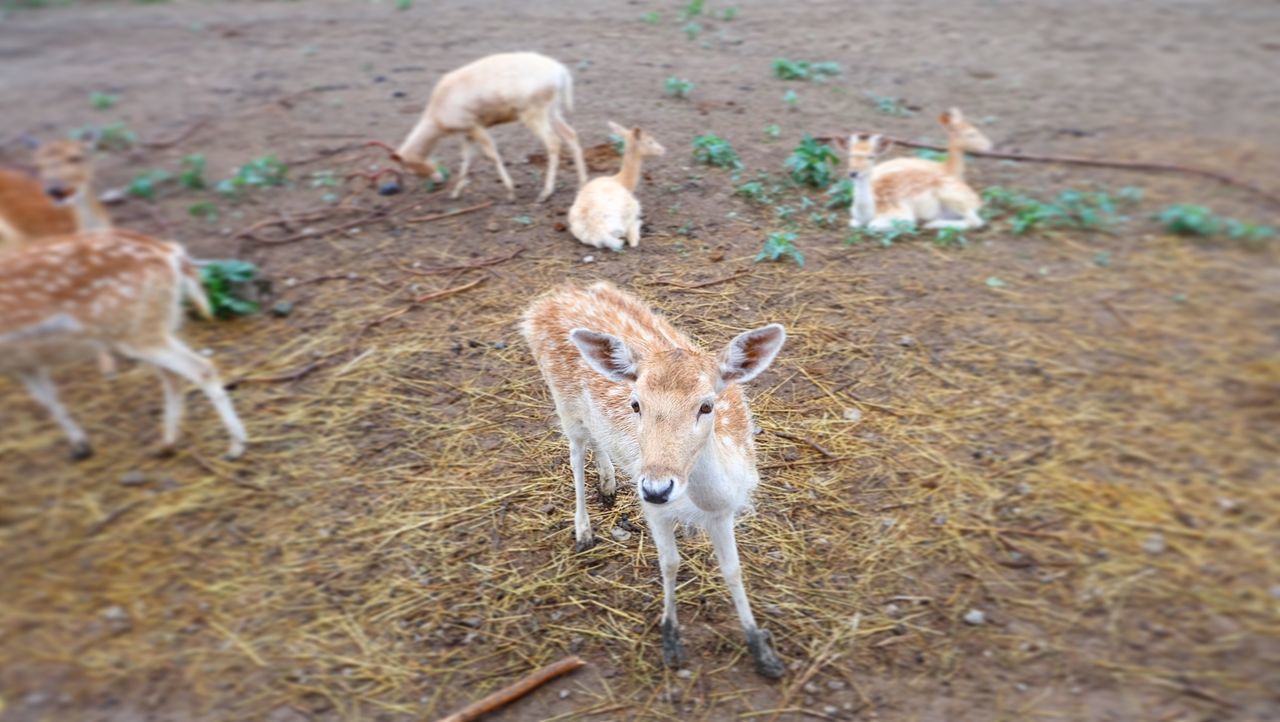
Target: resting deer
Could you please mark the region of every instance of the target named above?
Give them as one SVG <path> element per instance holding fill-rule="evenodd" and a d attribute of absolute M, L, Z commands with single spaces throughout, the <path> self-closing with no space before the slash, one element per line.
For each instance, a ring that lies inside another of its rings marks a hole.
<path fill-rule="evenodd" d="M 622 166 L 618 174 L 594 179 L 581 188 L 569 212 L 569 227 L 574 236 L 585 245 L 619 251 L 623 248 L 623 236 L 632 248 L 638 244 L 641 230 L 640 205 L 634 194 L 639 181 L 643 158 L 664 155 L 666 150 L 653 137 L 638 127 L 629 130 L 611 121 L 608 126 L 612 132 L 624 138 L 625 148 Z"/>
<path fill-rule="evenodd" d="M 758 481 L 751 416 L 741 385 L 767 369 L 786 339 L 783 326 L 773 324 L 739 334 L 717 356 L 702 351 L 690 339 L 638 300 L 603 281 L 586 288 L 566 286 L 534 302 L 525 313 L 521 330 L 551 391 L 568 445 L 575 488 L 575 538 L 578 551 L 591 547 L 594 539 L 585 504 L 584 464 L 588 447 L 595 453 L 601 499 L 611 506 L 616 490 L 615 464 L 636 483 L 645 517 L 658 552 L 665 601 L 661 623 L 664 662 L 677 666 L 682 656 L 677 620 L 675 590 L 679 559 L 675 536 L 677 522 L 707 529 L 759 673 L 777 679 L 785 672 L 768 632 L 757 627 L 743 584 L 734 531 L 735 515 L 747 507 Z"/>
<path fill-rule="evenodd" d="M 176 440 L 183 403 L 175 382 L 182 377 L 198 385 L 215 407 L 232 438 L 228 458 L 242 455 L 247 437 L 212 364 L 183 344 L 175 335 L 183 316 L 182 299 L 189 299 L 200 313 L 209 316 L 209 305 L 193 265 L 179 245 L 120 230 L 86 232 L 50 239 L 0 254 L 0 372 L 15 373 L 62 427 L 71 442 L 75 460 L 89 457 L 93 451 L 83 430 L 75 423 L 60 402 L 48 372 L 51 365 L 83 359 L 107 349 L 149 363 L 158 369 L 165 393 L 163 440 L 168 449 Z"/>
<path fill-rule="evenodd" d="M 37 171 L 36 177 L 20 171 L 0 169 L 0 248 L 44 237 L 68 234 L 80 230 L 95 230 L 108 228 L 112 225 L 109 215 L 92 190 L 93 170 L 89 160 L 90 144 L 74 140 L 61 140 L 45 143 L 37 148 L 34 155 Z"/>
<path fill-rule="evenodd" d="M 510 199 L 514 200 L 514 185 L 486 128 L 519 120 L 537 135 L 546 147 L 548 165 L 543 189 L 536 201 L 545 201 L 554 191 L 562 140 L 572 151 L 580 186 L 587 181 L 586 167 L 576 133 L 564 118 L 564 113 L 573 109 L 573 81 L 569 70 L 558 61 L 537 53 L 522 52 L 490 55 L 446 74 L 436 85 L 423 116 L 391 157 L 416 174 L 442 184 L 446 178 L 431 156 L 434 147 L 445 135 L 462 134 L 462 161 L 451 197 L 456 198 L 467 184 L 474 143 L 494 162 Z"/>
<path fill-rule="evenodd" d="M 984 224 L 978 212 L 982 205 L 980 197 L 964 180 L 964 151 L 989 151 L 992 143 L 975 127 L 966 121 L 958 109 L 954 108 L 940 116 L 940 121 L 948 131 L 948 158 L 942 163 L 919 158 L 899 158 L 877 165 L 875 161 L 889 146 L 879 136 L 855 135 L 850 138 L 848 152 L 849 174 L 854 180 L 855 199 L 851 211 L 851 227 L 885 230 L 903 222 L 914 225 L 923 221 L 925 228 L 979 228 Z"/>

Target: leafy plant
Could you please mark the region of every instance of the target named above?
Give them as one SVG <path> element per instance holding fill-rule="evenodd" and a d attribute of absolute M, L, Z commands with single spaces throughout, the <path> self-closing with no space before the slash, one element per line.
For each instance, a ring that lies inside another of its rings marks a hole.
<path fill-rule="evenodd" d="M 805 262 L 804 254 L 795 246 L 796 234 L 792 232 L 773 232 L 768 235 L 760 252 L 755 258 L 756 262 L 766 261 L 778 261 L 786 257 L 792 258 L 798 266 L 803 266 Z"/>
<path fill-rule="evenodd" d="M 839 157 L 833 148 L 817 141 L 806 132 L 799 144 L 785 162 L 785 166 L 788 170 L 792 180 L 801 185 L 806 185 L 817 188 L 827 188 L 834 180 L 833 165 L 839 164 Z"/>
<path fill-rule="evenodd" d="M 942 247 L 954 246 L 957 247 L 967 247 L 968 242 L 963 229 L 955 227 L 937 228 L 934 240 L 935 245 Z"/>
<path fill-rule="evenodd" d="M 764 134 L 767 140 L 775 140 L 780 138 L 782 130 L 778 124 L 770 124 L 764 127 Z"/>
<path fill-rule="evenodd" d="M 251 282 L 257 274 L 257 268 L 253 263 L 234 259 L 209 262 L 199 268 L 200 277 L 214 315 L 219 318 L 227 318 L 252 314 L 258 310 L 258 304 L 241 298 L 236 295 L 237 288 L 242 285 Z"/>
<path fill-rule="evenodd" d="M 104 111 L 113 108 L 117 103 L 119 99 L 118 95 L 102 92 L 95 91 L 90 94 L 90 104 L 95 110 Z"/>
<path fill-rule="evenodd" d="M 1250 223 L 1219 216 L 1203 206 L 1187 204 L 1176 204 L 1168 207 L 1159 213 L 1156 218 L 1168 231 L 1177 235 L 1206 237 L 1224 235 L 1233 240 L 1252 242 L 1262 241 L 1276 236 L 1276 229 L 1270 226 Z"/>
<path fill-rule="evenodd" d="M 188 214 L 195 218 L 199 218 L 208 221 L 213 221 L 217 219 L 218 215 L 218 208 L 215 202 L 209 201 L 200 201 L 188 207 Z"/>
<path fill-rule="evenodd" d="M 702 27 L 699 23 L 691 21 L 685 24 L 682 29 L 689 40 L 695 39 L 702 31 Z"/>
<path fill-rule="evenodd" d="M 284 185 L 288 168 L 280 161 L 273 156 L 263 156 L 254 159 L 237 168 L 234 175 L 230 178 L 218 182 L 215 188 L 218 192 L 228 195 L 234 195 L 246 188 L 257 188 L 279 186 Z"/>
<path fill-rule="evenodd" d="M 705 4 L 705 0 L 691 0 L 683 9 L 683 17 L 687 19 L 693 17 L 698 16 L 703 14 Z"/>
<path fill-rule="evenodd" d="M 687 97 L 695 85 L 689 80 L 671 76 L 666 79 L 664 86 L 666 94 L 673 97 L 682 99 Z"/>
<path fill-rule="evenodd" d="M 771 202 L 771 198 L 767 191 L 764 183 L 760 180 L 756 180 L 740 184 L 735 189 L 735 194 L 742 196 L 757 202 L 767 203 Z"/>
<path fill-rule="evenodd" d="M 411 8 L 412 6 L 413 0 L 397 0 L 396 5 L 397 10 L 403 11 Z"/>
<path fill-rule="evenodd" d="M 171 179 L 171 174 L 162 170 L 150 170 L 138 175 L 128 184 L 126 191 L 128 195 L 149 200 L 154 200 L 157 192 L 157 186 Z"/>
<path fill-rule="evenodd" d="M 839 75 L 842 71 L 841 66 L 834 62 L 819 62 L 795 61 L 784 58 L 776 58 L 772 64 L 772 70 L 775 77 L 784 80 L 796 80 L 822 82 L 827 78 Z"/>
<path fill-rule="evenodd" d="M 695 137 L 692 143 L 693 147 L 693 155 L 695 162 L 722 168 L 740 170 L 743 166 L 736 152 L 728 141 L 714 134 L 703 134 Z"/>
<path fill-rule="evenodd" d="M 721 19 L 728 21 L 732 21 L 737 17 L 738 9 L 736 6 L 731 6 L 721 11 Z"/>
<path fill-rule="evenodd" d="M 119 122 L 103 126 L 86 126 L 73 130 L 69 135 L 75 139 L 86 139 L 91 140 L 95 149 L 102 151 L 112 151 L 127 150 L 137 143 L 137 135 L 124 124 Z"/>
<path fill-rule="evenodd" d="M 878 111 L 884 114 L 899 117 L 905 117 L 913 115 L 914 111 L 908 107 L 903 99 L 893 96 L 879 96 L 872 93 L 867 93 L 868 98 L 870 99 Z"/>
<path fill-rule="evenodd" d="M 915 224 L 910 221 L 900 219 L 894 221 L 888 229 L 874 229 L 866 228 L 854 229 L 845 241 L 846 244 L 857 244 L 869 239 L 876 239 L 882 247 L 891 247 L 899 238 L 917 236 L 919 232 Z"/>
<path fill-rule="evenodd" d="M 202 190 L 206 188 L 207 184 L 203 174 L 205 169 L 205 157 L 201 154 L 190 154 L 181 159 L 181 164 L 183 169 L 180 174 L 178 180 L 183 187 L 193 190 Z"/>
<path fill-rule="evenodd" d="M 1052 202 L 1045 202 L 1035 198 L 998 187 L 991 187 L 983 191 L 983 198 L 986 204 L 983 213 L 991 219 L 1002 213 L 1011 215 L 1010 225 L 1013 232 L 1020 235 L 1040 230 L 1059 228 L 1069 228 L 1098 230 L 1125 220 L 1118 212 L 1117 199 L 1106 193 L 1069 190 L 1059 193 Z"/>
<path fill-rule="evenodd" d="M 315 171 L 310 174 L 310 186 L 313 188 L 330 187 L 338 187 L 339 181 L 336 172 L 331 169 L 324 169 Z"/>
<path fill-rule="evenodd" d="M 641 16 L 641 21 L 651 24 L 657 24 L 661 22 L 661 14 L 655 11 L 650 11 Z"/>
<path fill-rule="evenodd" d="M 799 98 L 797 93 L 793 90 L 787 90 L 783 95 L 782 99 L 785 106 L 790 110 L 795 110 L 798 106 Z"/>
<path fill-rule="evenodd" d="M 825 192 L 829 199 L 825 205 L 828 208 L 840 208 L 847 209 L 852 207 L 854 199 L 854 184 L 852 179 L 846 177 L 840 179 Z"/>

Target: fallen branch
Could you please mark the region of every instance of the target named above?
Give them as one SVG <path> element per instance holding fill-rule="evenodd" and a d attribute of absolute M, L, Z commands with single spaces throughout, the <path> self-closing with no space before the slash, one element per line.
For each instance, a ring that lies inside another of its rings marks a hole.
<path fill-rule="evenodd" d="M 1148 172 L 1165 172 L 1195 175 L 1246 190 L 1280 207 L 1280 196 L 1256 185 L 1221 172 L 1183 165 L 1134 161 L 1112 161 L 1068 156 L 1024 154 L 994 151 L 965 151 L 972 156 L 1028 162 L 1055 163 Z M 905 147 L 945 152 L 947 147 L 883 136 L 884 140 Z M 818 141 L 842 143 L 849 135 L 841 136 L 820 136 Z"/>
<path fill-rule="evenodd" d="M 769 430 L 776 436 L 796 442 L 800 443 L 804 443 L 820 453 L 825 457 L 829 459 L 833 459 L 837 457 L 822 446 L 809 439 L 784 432 L 776 430 Z"/>
<path fill-rule="evenodd" d="M 271 376 L 256 376 L 240 377 L 232 380 L 223 386 L 229 390 L 246 383 L 275 383 L 291 381 L 303 378 L 323 366 L 323 363 L 318 361 L 304 366 L 296 370 Z"/>
<path fill-rule="evenodd" d="M 740 269 L 726 276 L 697 283 L 691 284 L 686 284 L 662 279 L 649 281 L 649 285 L 664 285 L 674 287 L 681 290 L 690 290 L 703 288 L 727 282 L 750 275 L 752 269 Z"/>
<path fill-rule="evenodd" d="M 418 304 L 435 300 L 456 294 L 470 289 L 484 282 L 486 278 L 480 278 L 469 283 L 459 286 L 428 293 L 414 298 L 413 303 Z"/>
<path fill-rule="evenodd" d="M 413 298 L 409 304 L 370 321 L 365 324 L 355 336 L 351 345 L 353 349 L 367 331 L 381 324 L 407 313 L 416 305 L 454 295 L 478 286 L 487 279 L 483 277 L 466 284 L 429 293 Z"/>
<path fill-rule="evenodd" d="M 496 265 L 512 259 L 521 254 L 526 249 L 518 248 L 509 254 L 502 256 L 490 257 L 467 263 L 450 266 L 435 267 L 426 269 L 416 269 L 397 264 L 398 269 L 410 274 L 420 276 L 430 276 L 476 269 Z"/>
<path fill-rule="evenodd" d="M 211 122 L 211 118 L 205 117 L 195 122 L 173 137 L 168 139 L 151 142 L 143 142 L 142 147 L 149 149 L 161 149 L 170 147 L 178 144 L 185 140 Z"/>
<path fill-rule="evenodd" d="M 488 201 L 483 203 L 461 209 L 412 218 L 406 219 L 403 223 L 411 223 L 428 222 L 465 214 L 484 209 L 493 205 L 494 201 Z"/>
<path fill-rule="evenodd" d="M 571 656 L 537 670 L 518 681 L 491 694 L 440 720 L 439 722 L 469 722 L 502 707 L 527 695 L 539 687 L 556 678 L 573 671 L 585 665 L 585 661 L 576 656 Z"/>

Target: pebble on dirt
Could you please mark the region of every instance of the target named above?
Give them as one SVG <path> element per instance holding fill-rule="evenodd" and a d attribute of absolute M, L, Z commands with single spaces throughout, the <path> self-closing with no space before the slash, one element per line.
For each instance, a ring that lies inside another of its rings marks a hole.
<path fill-rule="evenodd" d="M 1150 554 L 1155 555 L 1163 553 L 1168 547 L 1163 535 L 1156 533 L 1148 537 L 1142 544 L 1143 550 Z"/>
<path fill-rule="evenodd" d="M 629 540 L 632 536 L 631 532 L 617 526 L 616 526 L 611 529 L 611 535 L 616 541 L 623 542 Z"/>
<path fill-rule="evenodd" d="M 282 302 L 284 301 L 274 304 L 271 311 L 274 316 L 283 318 L 290 316 L 294 308 L 294 304 L 289 302 Z"/>
<path fill-rule="evenodd" d="M 983 611 L 976 609 L 972 609 L 963 615 L 963 621 L 967 624 L 974 626 L 980 626 L 986 624 L 986 616 Z"/>
<path fill-rule="evenodd" d="M 594 255 L 587 255 L 582 258 L 582 262 L 587 264 L 594 263 L 596 259 Z"/>
<path fill-rule="evenodd" d="M 147 483 L 147 476 L 141 471 L 133 470 L 121 476 L 119 483 L 124 486 L 138 486 Z"/>

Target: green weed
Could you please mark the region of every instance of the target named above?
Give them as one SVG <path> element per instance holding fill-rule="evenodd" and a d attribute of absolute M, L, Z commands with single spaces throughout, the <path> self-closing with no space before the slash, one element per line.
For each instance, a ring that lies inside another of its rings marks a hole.
<path fill-rule="evenodd" d="M 796 234 L 792 232 L 773 232 L 768 235 L 760 252 L 755 258 L 755 262 L 768 261 L 778 261 L 784 258 L 789 257 L 795 261 L 797 265 L 803 267 L 805 261 L 804 254 L 795 246 Z"/>
<path fill-rule="evenodd" d="M 1059 193 L 1051 203 L 999 187 L 991 187 L 984 190 L 982 196 L 986 205 L 983 210 L 984 217 L 993 218 L 1003 215 L 1010 216 L 1010 226 L 1014 234 L 1021 235 L 1037 231 L 1064 228 L 1091 230 L 1103 230 L 1110 226 L 1125 221 L 1125 217 L 1119 214 L 1118 205 L 1131 202 L 1132 193 L 1121 197 L 1114 197 L 1107 193 L 1067 190 Z"/>
<path fill-rule="evenodd" d="M 206 162 L 203 154 L 190 154 L 181 159 L 182 170 L 178 178 L 180 185 L 190 190 L 202 190 L 208 187 L 204 175 Z"/>
<path fill-rule="evenodd" d="M 119 100 L 119 95 L 102 92 L 95 92 L 90 93 L 90 103 L 93 109 L 101 111 L 109 110 L 115 106 Z"/>
<path fill-rule="evenodd" d="M 798 107 L 799 97 L 797 93 L 793 90 L 788 90 L 782 95 L 782 100 L 785 106 L 790 110 L 794 111 Z"/>
<path fill-rule="evenodd" d="M 273 156 L 263 156 L 254 159 L 236 169 L 235 174 L 230 178 L 218 182 L 215 187 L 218 192 L 227 195 L 235 195 L 246 188 L 258 188 L 280 186 L 285 183 L 288 168 L 280 161 Z"/>
<path fill-rule="evenodd" d="M 735 170 L 741 170 L 743 166 L 736 152 L 728 141 L 714 134 L 703 134 L 695 137 L 692 143 L 693 147 L 693 157 L 696 162 L 717 167 Z"/>
<path fill-rule="evenodd" d="M 832 147 L 817 141 L 809 134 L 805 134 L 800 143 L 786 160 L 785 165 L 789 172 L 792 180 L 798 184 L 819 188 L 827 188 L 834 182 L 834 171 L 833 167 L 839 163 L 839 156 Z"/>
<path fill-rule="evenodd" d="M 1159 213 L 1156 218 L 1169 232 L 1179 235 L 1208 237 L 1225 235 L 1229 239 L 1255 243 L 1275 237 L 1277 233 L 1276 229 L 1270 226 L 1245 222 L 1219 216 L 1203 206 L 1184 204 L 1176 204 L 1168 207 Z"/>
<path fill-rule="evenodd" d="M 854 184 L 852 179 L 846 177 L 840 179 L 829 188 L 826 192 L 828 199 L 826 206 L 828 208 L 841 208 L 846 209 L 851 208 L 854 200 Z"/>
<path fill-rule="evenodd" d="M 907 117 L 913 115 L 914 111 L 908 107 L 903 99 L 893 96 L 879 96 L 868 92 L 867 96 L 872 102 L 876 109 L 883 114 L 899 117 Z"/>
<path fill-rule="evenodd" d="M 150 201 L 155 199 L 158 186 L 172 178 L 171 174 L 162 170 L 150 170 L 138 175 L 128 184 L 126 191 L 128 195 Z"/>
<path fill-rule="evenodd" d="M 666 94 L 672 97 L 682 99 L 687 97 L 694 87 L 694 84 L 688 80 L 671 76 L 666 79 L 664 86 Z"/>
<path fill-rule="evenodd" d="M 251 262 L 233 259 L 208 262 L 199 268 L 200 277 L 214 314 L 217 318 L 226 318 L 253 314 L 259 309 L 258 304 L 242 299 L 235 295 L 236 285 L 251 282 L 257 274 L 257 267 Z"/>
<path fill-rule="evenodd" d="M 767 140 L 776 140 L 781 137 L 782 130 L 778 124 L 770 124 L 764 127 L 764 134 Z"/>
<path fill-rule="evenodd" d="M 840 75 L 842 71 L 841 66 L 834 62 L 819 62 L 795 61 L 784 58 L 776 58 L 772 64 L 772 71 L 775 77 L 784 80 L 794 80 L 822 82 L 828 78 Z"/>
<path fill-rule="evenodd" d="M 200 201 L 188 207 L 188 214 L 193 217 L 212 222 L 218 218 L 218 208 L 215 202 L 209 201 Z"/>

